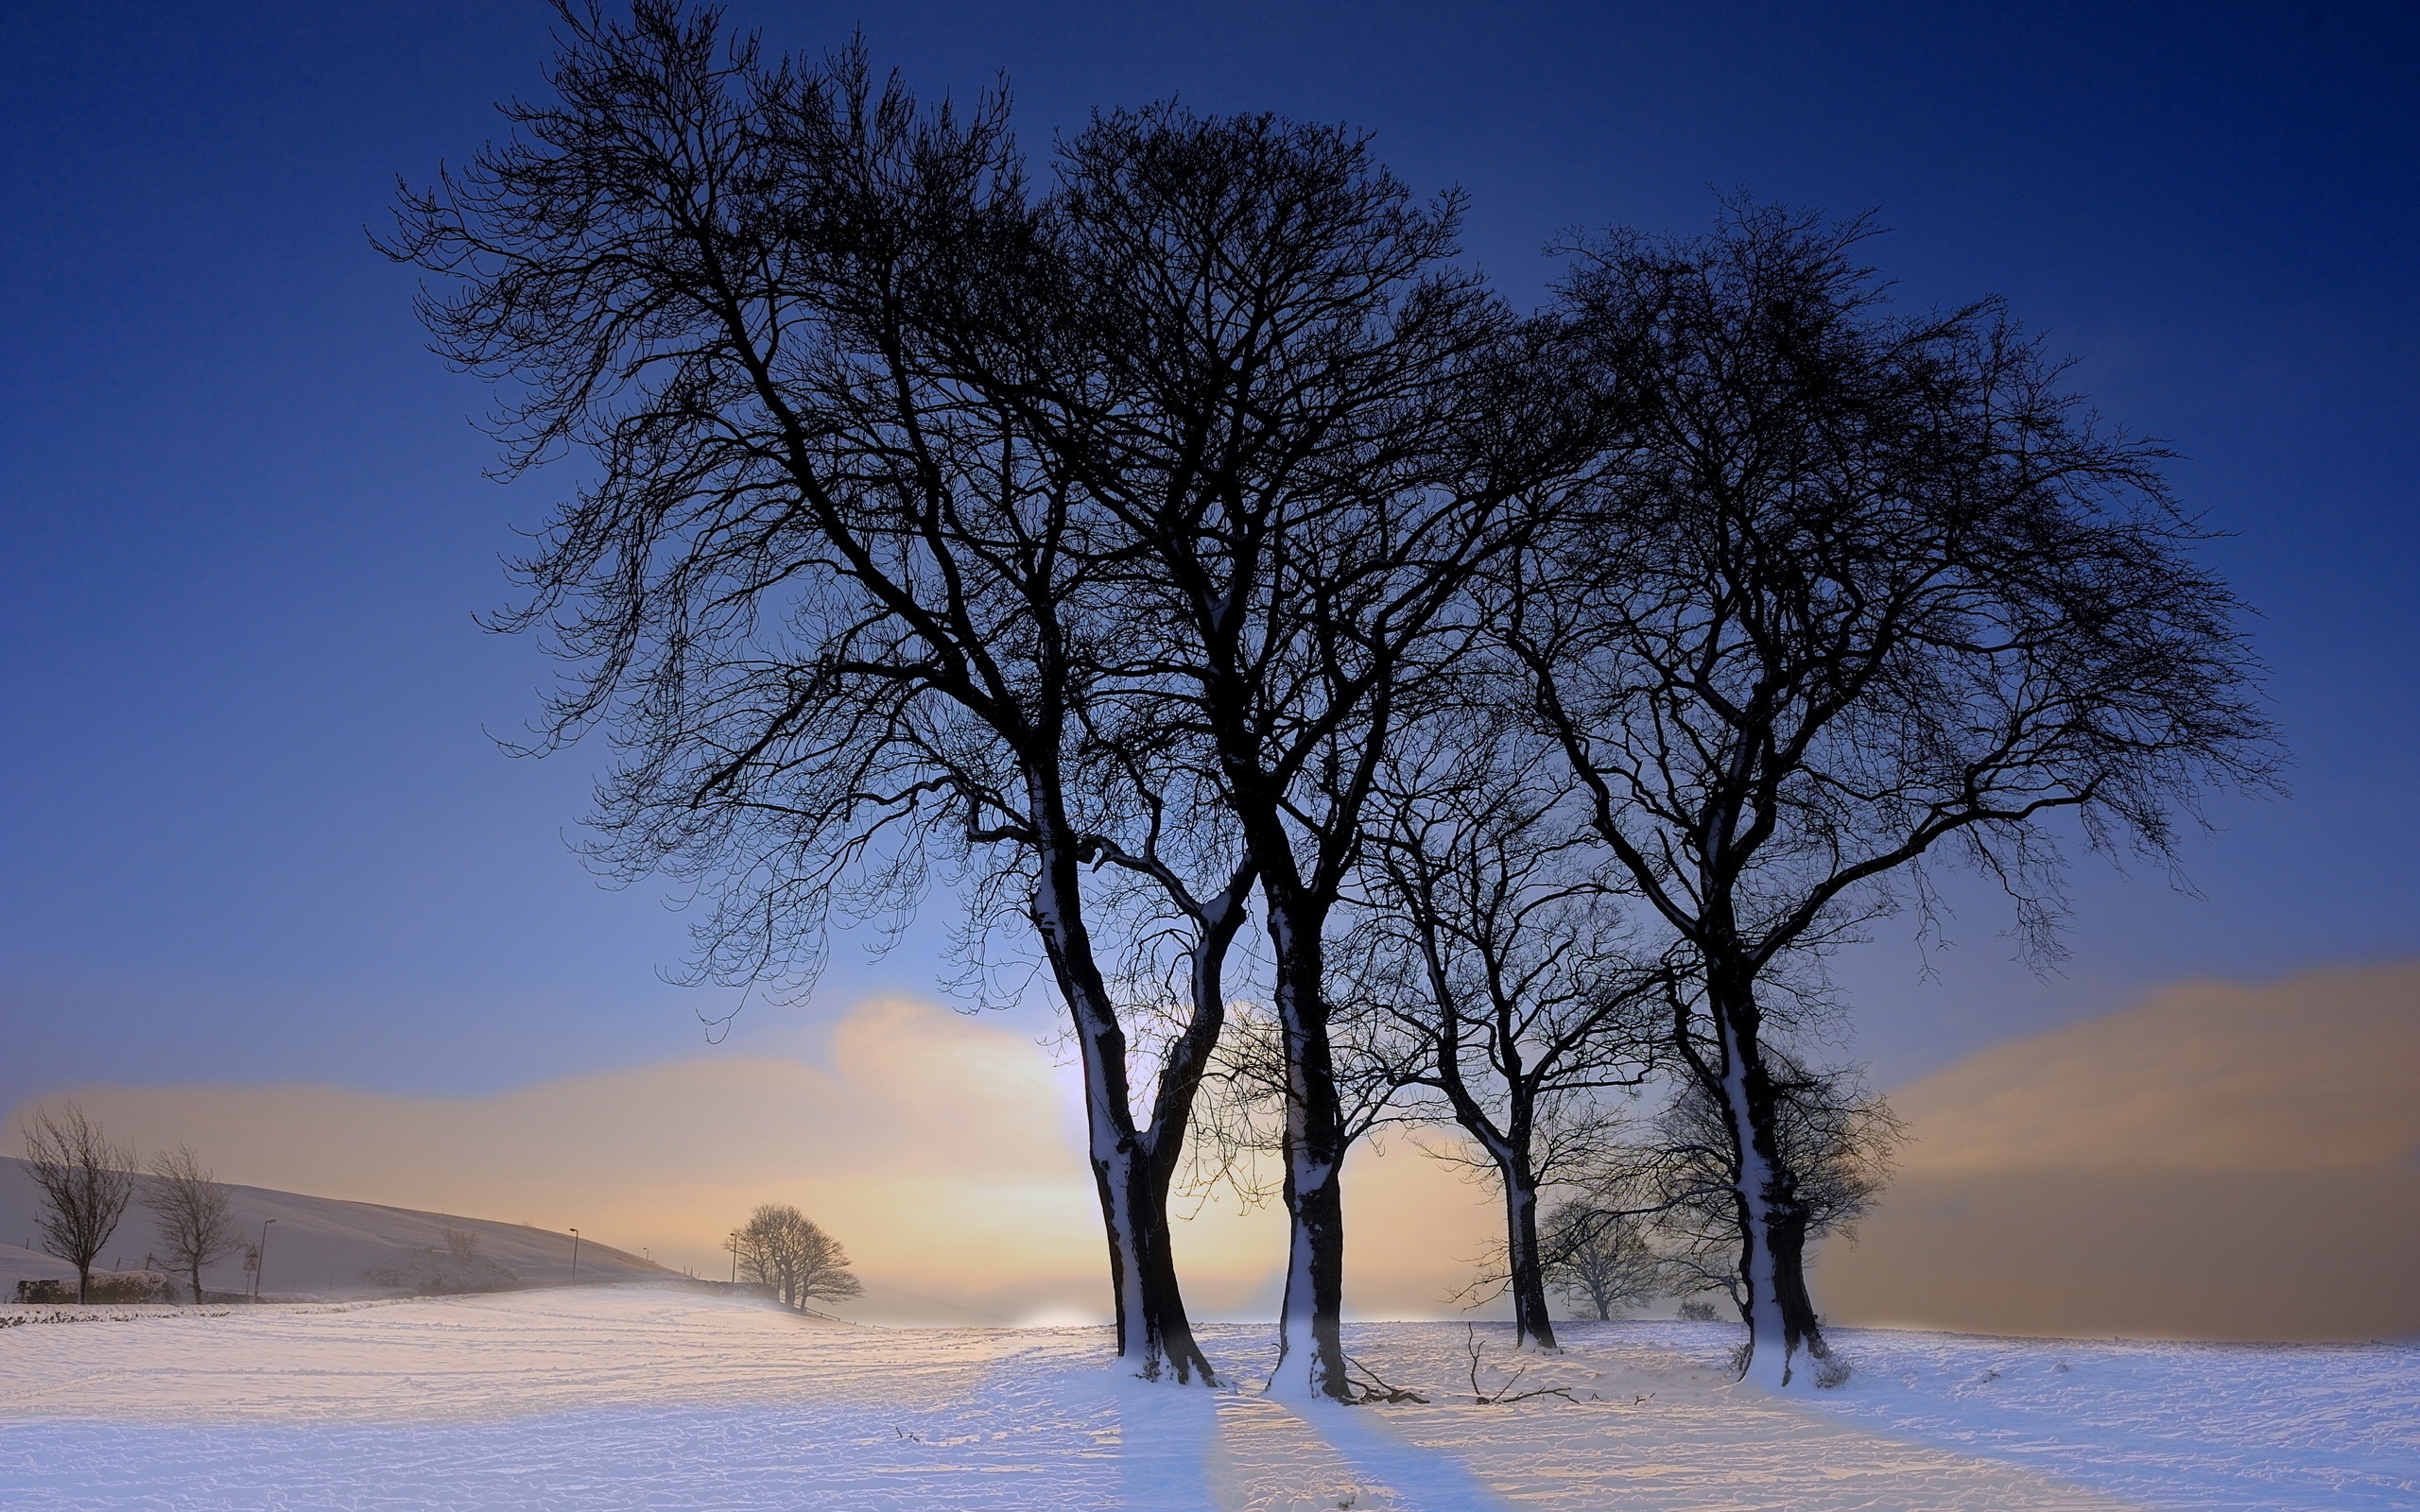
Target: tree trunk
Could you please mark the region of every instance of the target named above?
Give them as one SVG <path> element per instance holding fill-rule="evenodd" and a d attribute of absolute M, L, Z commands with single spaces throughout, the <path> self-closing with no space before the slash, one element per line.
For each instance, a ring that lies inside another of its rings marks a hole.
<path fill-rule="evenodd" d="M 1289 1257 L 1280 1321 L 1280 1356 L 1269 1387 L 1273 1395 L 1353 1400 L 1340 1338 L 1343 1232 L 1340 1180 L 1344 1138 L 1323 995 L 1324 960 L 1317 921 L 1299 918 L 1290 899 L 1270 900 L 1270 927 L 1275 959 L 1275 1005 L 1285 1042 L 1287 1098 L 1284 1144 L 1286 1202 L 1289 1217 Z"/>
<path fill-rule="evenodd" d="M 1244 919 L 1252 872 L 1240 870 L 1225 890 L 1201 910 L 1189 977 L 1190 1013 L 1187 1026 L 1165 1057 L 1150 1127 L 1141 1133 L 1147 1189 L 1136 1210 L 1156 1225 L 1157 1238 L 1145 1250 L 1158 1262 L 1145 1278 L 1145 1305 L 1157 1320 L 1166 1356 L 1181 1383 L 1196 1369 L 1204 1384 L 1217 1385 L 1215 1375 L 1193 1336 L 1175 1272 L 1167 1205 L 1199 1089 L 1224 1023 L 1223 960 Z"/>
<path fill-rule="evenodd" d="M 1282 1398 L 1353 1400 L 1340 1339 L 1341 1270 L 1343 1231 L 1339 1161 L 1321 1153 L 1314 1135 L 1289 1114 L 1286 1143 L 1285 1198 L 1289 1217 L 1288 1266 L 1280 1320 L 1280 1356 L 1270 1384 L 1270 1393 Z"/>
<path fill-rule="evenodd" d="M 200 1305 L 203 1296 L 201 1287 L 199 1267 L 197 1263 L 189 1272 L 189 1280 L 191 1283 L 191 1300 L 194 1305 Z"/>
<path fill-rule="evenodd" d="M 1176 1383 L 1218 1385 L 1214 1372 L 1193 1335 L 1173 1261 L 1171 1235 L 1164 1192 L 1146 1192 L 1134 1203 L 1136 1251 L 1143 1268 L 1138 1293 L 1147 1347 L 1138 1358 L 1146 1379 L 1158 1379 L 1154 1366 L 1171 1372 Z"/>
<path fill-rule="evenodd" d="M 1530 1342 L 1541 1349 L 1560 1349 L 1555 1337 L 1543 1273 L 1543 1260 L 1537 1230 L 1537 1195 L 1534 1182 L 1526 1169 L 1500 1159 L 1499 1165 L 1506 1201 L 1509 1283 L 1516 1332 L 1516 1346 Z"/>
<path fill-rule="evenodd" d="M 1794 1178 L 1778 1155 L 1775 1092 L 1756 1041 L 1758 1017 L 1752 992 L 1743 987 L 1718 988 L 1710 981 L 1707 1001 L 1722 1047 L 1720 1093 L 1738 1157 L 1735 1190 L 1741 1232 L 1741 1277 L 1746 1296 L 1743 1314 L 1749 1328 L 1749 1354 L 1740 1379 L 1774 1390 L 1813 1385 L 1811 1361 L 1827 1353 L 1805 1282 L 1803 1266 L 1806 1213 Z"/>
<path fill-rule="evenodd" d="M 1180 1382 L 1189 1381 L 1197 1370 L 1208 1381 L 1208 1368 L 1192 1337 L 1170 1256 L 1166 1206 L 1153 1181 L 1127 1104 L 1124 1034 L 1096 1003 L 1074 1012 L 1084 1072 L 1089 1155 L 1103 1215 L 1116 1312 L 1117 1351 L 1146 1380 L 1156 1380 L 1171 1366 Z"/>
<path fill-rule="evenodd" d="M 91 1262 L 80 1262 L 78 1265 L 78 1305 L 87 1305 L 89 1301 L 89 1288 L 91 1269 Z"/>
<path fill-rule="evenodd" d="M 1793 1194 L 1786 1206 L 1774 1203 L 1769 1228 L 1769 1244 L 1773 1255 L 1775 1294 L 1787 1335 L 1795 1350 L 1819 1361 L 1831 1354 L 1813 1306 L 1803 1268 L 1809 1219 L 1804 1202 L 1796 1198 Z"/>
<path fill-rule="evenodd" d="M 1103 1214 L 1115 1307 L 1117 1351 L 1146 1380 L 1157 1380 L 1171 1368 L 1178 1382 L 1216 1383 L 1189 1328 L 1171 1258 L 1164 1183 L 1159 1181 L 1134 1122 L 1130 1099 L 1126 1042 L 1081 919 L 1074 847 L 1068 846 L 1045 856 L 1033 903 L 1034 920 L 1073 1022 L 1082 1069 L 1089 1157 Z"/>

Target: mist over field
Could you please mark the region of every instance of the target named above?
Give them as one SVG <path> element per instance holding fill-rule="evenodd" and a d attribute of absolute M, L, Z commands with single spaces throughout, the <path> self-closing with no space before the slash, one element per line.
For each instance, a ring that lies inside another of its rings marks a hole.
<path fill-rule="evenodd" d="M 2010 1334 L 2258 1340 L 2364 1340 L 2420 1332 L 2420 1306 L 2405 1289 L 2371 1285 L 2378 1256 L 2420 1253 L 2420 1107 L 2408 1093 L 2420 1064 L 2420 966 L 2317 972 L 2259 986 L 2186 983 L 2121 1012 L 1988 1051 L 1891 1091 L 1911 1132 L 1886 1195 L 1855 1235 L 1828 1241 L 1816 1264 L 1828 1314 L 1842 1323 Z M 532 1087 L 496 1098 L 414 1100 L 309 1087 L 61 1089 L 141 1146 L 186 1141 L 216 1152 L 223 1175 L 262 1187 L 586 1231 L 632 1254 L 718 1277 L 730 1261 L 713 1243 L 765 1192 L 790 1194 L 847 1239 L 871 1287 L 851 1316 L 901 1324 L 1105 1319 L 1081 1167 L 1079 1100 L 1052 1049 L 991 1022 L 907 1000 L 882 1000 L 851 1013 L 811 1057 L 717 1057 Z M 1458 1297 L 1500 1220 L 1490 1194 L 1399 1134 L 1355 1157 L 1351 1297 L 1360 1318 L 1501 1317 L 1501 1303 L 1467 1312 Z M 1205 1317 L 1269 1318 L 1282 1280 L 1283 1231 L 1272 1203 L 1246 1211 L 1223 1190 L 1189 1205 L 1178 1243 Z M 0 1243 L 26 1223 L 28 1195 L 0 1190 Z M 2165 1259 L 2178 1246 L 2197 1258 L 2183 1277 Z M 997 1131 L 970 1144 L 960 1119 Z M 329 1270 L 302 1291 L 356 1279 Z"/>

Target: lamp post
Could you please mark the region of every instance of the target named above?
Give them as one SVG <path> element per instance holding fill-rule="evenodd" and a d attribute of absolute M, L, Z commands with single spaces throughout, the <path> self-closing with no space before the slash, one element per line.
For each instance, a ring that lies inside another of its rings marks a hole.
<path fill-rule="evenodd" d="M 255 1247 L 255 1261 L 253 1272 L 252 1301 L 256 1304 L 259 1300 L 262 1277 L 265 1270 L 266 1229 L 276 1221 L 274 1217 L 264 1219 L 259 1242 Z"/>
<path fill-rule="evenodd" d="M 579 1231 L 576 1227 L 569 1229 L 574 1239 L 571 1266 L 571 1282 L 576 1285 L 578 1259 L 579 1245 Z"/>

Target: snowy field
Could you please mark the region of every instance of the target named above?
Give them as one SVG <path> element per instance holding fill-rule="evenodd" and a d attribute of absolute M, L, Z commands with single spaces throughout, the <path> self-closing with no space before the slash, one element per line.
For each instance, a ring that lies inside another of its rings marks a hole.
<path fill-rule="evenodd" d="M 1858 1368 L 1849 1386 L 1801 1400 L 1770 1400 L 1724 1383 L 1720 1365 L 1735 1331 L 1704 1324 L 1575 1325 L 1564 1356 L 1530 1361 L 1517 1389 L 1561 1385 L 1572 1395 L 1488 1407 L 1474 1403 L 1464 1328 L 1429 1323 L 1352 1328 L 1351 1352 L 1387 1381 L 1428 1395 L 1429 1404 L 1289 1409 L 1252 1390 L 1271 1358 L 1266 1326 L 1205 1330 L 1208 1352 L 1234 1379 L 1219 1393 L 1145 1387 L 1103 1364 L 1105 1330 L 890 1330 L 823 1325 L 751 1301 L 628 1287 L 225 1312 L 1 1308 L 0 1392 L 0 1505 L 19 1509 L 416 1508 L 689 1509 L 1425 1508 L 1848 1509 L 2420 1508 L 2420 1346 L 2262 1348 L 1997 1340 L 1915 1333 L 1847 1332 L 1839 1341 Z M 1479 1330 L 1482 1390 L 1500 1390 L 1510 1359 L 1502 1328 Z"/>

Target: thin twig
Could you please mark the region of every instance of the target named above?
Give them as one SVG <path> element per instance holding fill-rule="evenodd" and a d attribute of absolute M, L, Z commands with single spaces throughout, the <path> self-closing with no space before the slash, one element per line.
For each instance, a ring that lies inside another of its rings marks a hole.
<path fill-rule="evenodd" d="M 1363 1394 L 1354 1400 L 1357 1403 L 1376 1402 L 1395 1403 L 1408 1402 L 1427 1404 L 1428 1399 L 1407 1388 L 1397 1387 L 1386 1382 L 1358 1359 L 1348 1354 L 1345 1358 L 1350 1370 L 1357 1370 L 1369 1379 L 1364 1383 L 1347 1381 Z"/>
<path fill-rule="evenodd" d="M 1577 1400 L 1566 1387 L 1547 1387 L 1515 1393 L 1512 1389 L 1526 1373 L 1526 1366 L 1514 1371 L 1503 1385 L 1492 1396 L 1479 1387 L 1478 1374 L 1483 1356 L 1483 1348 L 1477 1339 L 1475 1325 L 1466 1325 L 1466 1350 L 1470 1361 L 1469 1381 L 1477 1405 L 1509 1404 L 1542 1397 L 1554 1396 L 1576 1403 Z"/>

